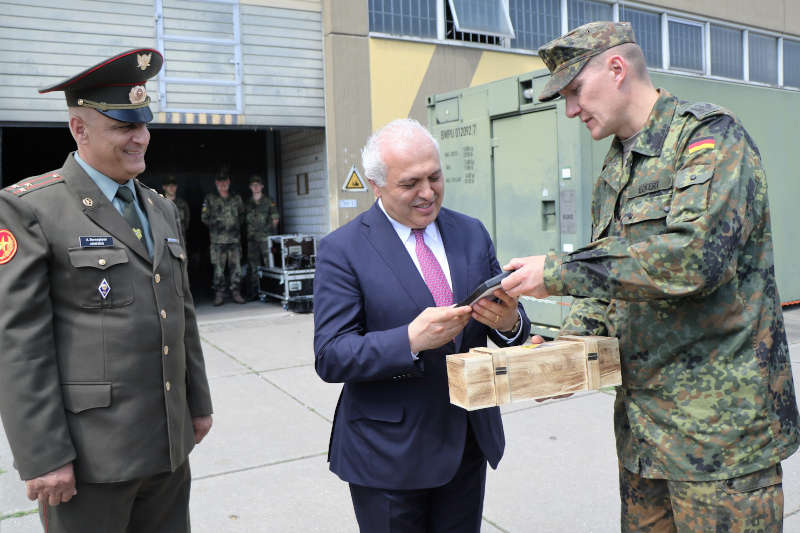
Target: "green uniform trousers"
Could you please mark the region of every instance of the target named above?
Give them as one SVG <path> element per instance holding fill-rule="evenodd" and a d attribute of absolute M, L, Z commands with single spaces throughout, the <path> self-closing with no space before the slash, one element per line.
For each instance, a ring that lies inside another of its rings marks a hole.
<path fill-rule="evenodd" d="M 241 267 L 241 247 L 239 243 L 233 243 L 229 244 L 210 244 L 210 258 L 213 268 L 213 274 L 212 289 L 216 291 L 223 291 L 227 288 L 234 290 L 239 290 L 242 276 Z M 226 283 L 226 267 L 229 274 L 229 283 Z"/>
<path fill-rule="evenodd" d="M 77 494 L 68 502 L 55 506 L 39 505 L 39 514 L 44 533 L 190 533 L 189 503 L 191 476 L 189 463 L 187 459 L 175 472 L 167 472 L 136 480 L 114 483 L 76 483 Z"/>
<path fill-rule="evenodd" d="M 258 266 L 268 266 L 269 241 L 265 240 L 261 241 L 257 240 L 248 240 L 247 256 L 248 262 L 248 296 L 255 297 L 258 295 L 259 283 L 257 272 Z"/>
<path fill-rule="evenodd" d="M 775 533 L 782 532 L 784 500 L 782 486 L 782 469 L 780 463 L 765 469 L 734 478 L 699 482 L 644 478 L 620 466 L 621 532 L 674 533 L 718 532 L 733 533 Z"/>

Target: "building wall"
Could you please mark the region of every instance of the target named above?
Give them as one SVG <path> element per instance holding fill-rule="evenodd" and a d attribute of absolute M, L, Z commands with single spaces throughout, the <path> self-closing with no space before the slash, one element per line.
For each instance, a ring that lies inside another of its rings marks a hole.
<path fill-rule="evenodd" d="M 673 9 L 726 21 L 755 26 L 764 29 L 796 35 L 800 35 L 800 3 L 795 0 L 760 0 L 756 2 L 749 0 L 663 0 L 659 2 L 645 2 L 641 4 Z"/>
<path fill-rule="evenodd" d="M 282 198 L 283 229 L 284 233 L 299 233 L 321 236 L 329 232 L 328 221 L 327 181 L 325 149 L 325 131 L 321 128 L 283 132 L 280 137 Z M 308 194 L 298 194 L 306 180 L 307 175 Z"/>
<path fill-rule="evenodd" d="M 156 123 L 222 126 L 242 125 L 324 127 L 323 61 L 320 0 L 242 0 L 238 5 L 184 0 L 161 0 L 163 7 L 163 28 L 166 35 L 194 38 L 233 39 L 234 18 L 240 19 L 242 114 L 236 114 L 236 91 L 233 87 L 175 83 L 166 86 L 167 106 L 177 112 L 165 112 L 161 105 L 158 78 L 147 83 Z M 0 122 L 64 122 L 67 118 L 63 93 L 39 95 L 37 89 L 69 77 L 117 52 L 137 47 L 157 47 L 156 0 L 65 0 L 57 3 L 46 0 L 25 0 L 24 4 L 0 0 L 0 83 L 5 88 L 0 94 Z M 234 46 L 215 44 L 164 40 L 165 65 L 162 75 L 203 80 L 234 80 L 237 68 Z"/>

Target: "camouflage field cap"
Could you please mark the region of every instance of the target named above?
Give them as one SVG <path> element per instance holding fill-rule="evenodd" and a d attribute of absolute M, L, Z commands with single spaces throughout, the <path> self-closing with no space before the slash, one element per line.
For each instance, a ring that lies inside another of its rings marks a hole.
<path fill-rule="evenodd" d="M 590 59 L 610 48 L 623 44 L 636 42 L 631 24 L 627 22 L 592 22 L 579 27 L 564 35 L 545 44 L 538 49 L 538 54 L 552 74 L 544 89 L 539 95 L 538 99 L 543 102 L 558 98 L 558 92 L 568 85 L 580 72 Z"/>
<path fill-rule="evenodd" d="M 254 174 L 250 176 L 248 182 L 250 183 L 248 184 L 257 183 L 263 184 L 263 180 L 259 174 Z"/>
<path fill-rule="evenodd" d="M 167 175 L 164 179 L 163 181 L 163 185 L 177 185 L 177 183 L 176 179 L 174 175 Z"/>
<path fill-rule="evenodd" d="M 148 106 L 151 100 L 145 89 L 145 83 L 159 72 L 163 63 L 163 57 L 157 50 L 147 48 L 129 50 L 105 60 L 90 68 L 74 76 L 48 87 L 40 89 L 38 93 L 46 93 L 56 91 L 64 91 L 68 106 L 75 106 L 92 108 L 113 119 L 125 122 L 140 123 L 150 122 L 154 116 Z"/>

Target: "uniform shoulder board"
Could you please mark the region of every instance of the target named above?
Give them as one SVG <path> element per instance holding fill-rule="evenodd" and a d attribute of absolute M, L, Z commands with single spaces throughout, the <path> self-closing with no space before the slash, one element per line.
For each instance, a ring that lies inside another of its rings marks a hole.
<path fill-rule="evenodd" d="M 56 183 L 62 182 L 65 179 L 56 171 L 25 179 L 7 187 L 4 190 L 16 196 L 22 196 L 35 190 L 41 189 Z"/>
<path fill-rule="evenodd" d="M 698 120 L 702 120 L 710 116 L 717 115 L 730 115 L 730 112 L 726 109 L 715 104 L 704 102 L 697 102 L 693 103 L 687 102 L 680 102 L 678 109 L 679 115 L 684 115 L 691 112 Z"/>

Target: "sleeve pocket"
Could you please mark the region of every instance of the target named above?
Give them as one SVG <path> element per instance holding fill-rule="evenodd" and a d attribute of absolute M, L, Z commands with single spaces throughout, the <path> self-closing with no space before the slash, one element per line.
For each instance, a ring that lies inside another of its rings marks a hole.
<path fill-rule="evenodd" d="M 62 384 L 62 393 L 64 405 L 66 410 L 76 414 L 91 409 L 111 406 L 111 382 L 102 382 L 100 383 L 68 383 Z"/>
<path fill-rule="evenodd" d="M 694 165 L 680 170 L 676 175 L 675 182 L 675 190 L 669 215 L 667 219 L 667 223 L 685 222 L 693 220 L 701 216 L 706 212 L 708 205 L 708 191 L 711 179 L 714 173 L 714 165 Z"/>

